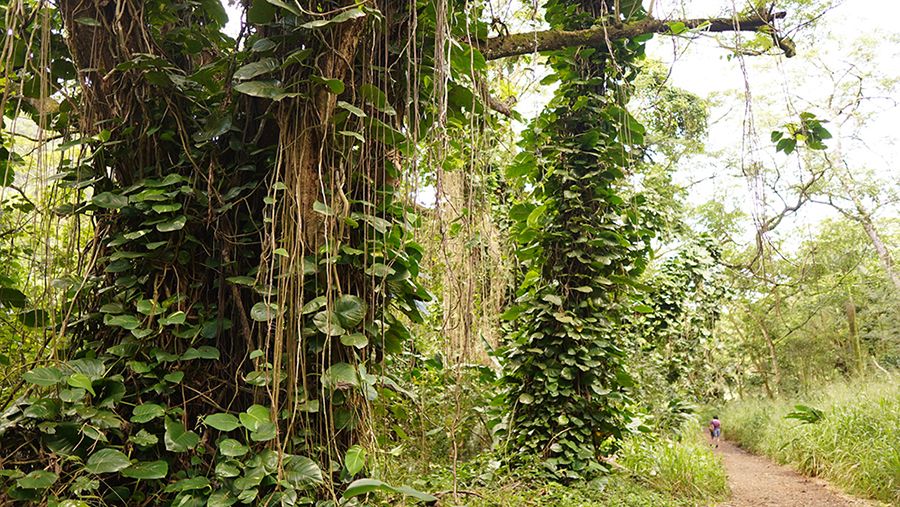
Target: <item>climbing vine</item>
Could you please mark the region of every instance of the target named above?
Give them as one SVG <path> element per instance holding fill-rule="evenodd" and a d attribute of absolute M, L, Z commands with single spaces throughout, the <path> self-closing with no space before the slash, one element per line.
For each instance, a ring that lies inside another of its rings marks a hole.
<path fill-rule="evenodd" d="M 724 305 L 730 297 L 718 244 L 708 236 L 702 236 L 686 239 L 675 255 L 662 261 L 660 266 L 645 283 L 649 285 L 636 312 L 630 315 L 625 324 L 633 348 L 629 360 L 642 387 L 638 402 L 641 406 L 649 409 L 653 426 L 666 430 L 676 430 L 694 410 L 691 400 L 720 398 L 723 394 L 723 375 L 728 374 L 709 367 L 718 347 L 715 331 Z"/>
<path fill-rule="evenodd" d="M 619 328 L 621 317 L 631 311 L 631 288 L 644 268 L 654 231 L 641 220 L 642 196 L 624 193 L 625 181 L 637 160 L 637 148 L 643 144 L 644 128 L 625 108 L 647 37 L 612 42 L 609 54 L 590 48 L 572 48 L 551 53 L 549 60 L 559 87 L 550 104 L 523 135 L 522 151 L 507 171 L 508 177 L 534 186 L 510 212 L 522 274 L 515 301 L 504 317 L 512 322 L 504 355 L 508 410 L 508 453 L 541 456 L 548 471 L 563 479 L 591 477 L 604 469 L 598 458 L 623 431 L 630 419 L 628 387 L 633 383 L 624 366 L 624 342 Z M 580 5 L 553 1 L 546 3 L 546 20 L 554 27 L 572 30 L 642 18 L 645 14 L 638 2 L 622 2 L 621 17 L 617 17 L 614 2 Z"/>
<path fill-rule="evenodd" d="M 385 16 L 409 16 L 402 5 L 396 11 L 337 4 L 305 10 L 278 2 L 250 2 L 247 28 L 237 42 L 221 34 L 226 16 L 220 1 L 198 2 L 121 2 L 114 5 L 61 2 L 57 10 L 32 1 L 7 3 L 7 28 L 22 35 L 6 45 L 16 54 L 52 54 L 59 62 L 48 72 L 24 58 L 11 59 L 6 97 L 24 86 L 31 99 L 60 102 L 49 116 L 30 101 L 7 101 L 6 118 L 31 113 L 41 126 L 65 137 L 58 179 L 77 193 L 59 214 L 91 217 L 95 236 L 85 252 L 85 276 L 66 285 L 67 303 L 34 326 L 49 326 L 66 343 L 64 355 L 23 375 L 29 389 L 1 415 L 6 486 L 1 495 L 11 500 L 58 501 L 68 498 L 132 505 L 230 505 L 236 502 L 291 505 L 321 496 L 335 497 L 333 484 L 348 483 L 344 498 L 377 490 L 428 496 L 375 481 L 351 483 L 366 467 L 367 401 L 396 385 L 379 371 L 386 355 L 400 350 L 410 334 L 403 323 L 421 321 L 418 303 L 431 297 L 416 280 L 422 250 L 410 237 L 417 220 L 412 208 L 396 192 L 403 158 L 411 154 L 413 140 L 403 125 L 407 104 L 387 97 L 403 97 L 405 49 L 363 42 L 366 37 L 379 42 Z M 50 25 L 50 43 L 31 37 Z"/>

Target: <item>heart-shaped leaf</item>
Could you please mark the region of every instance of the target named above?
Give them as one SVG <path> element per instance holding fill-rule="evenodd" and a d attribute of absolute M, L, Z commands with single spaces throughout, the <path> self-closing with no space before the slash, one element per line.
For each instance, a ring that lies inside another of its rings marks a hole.
<path fill-rule="evenodd" d="M 365 302 L 359 297 L 354 295 L 342 295 L 335 301 L 334 308 L 334 313 L 337 315 L 341 325 L 345 328 L 350 329 L 355 327 L 362 321 L 366 314 L 367 306 Z"/>
<path fill-rule="evenodd" d="M 240 422 L 248 431 L 255 432 L 265 423 L 271 423 L 269 409 L 261 405 L 253 405 L 247 409 L 247 411 L 240 414 Z"/>
<path fill-rule="evenodd" d="M 241 424 L 238 419 L 238 418 L 230 414 L 222 413 L 207 415 L 203 420 L 204 424 L 218 430 L 227 432 L 238 428 Z"/>
<path fill-rule="evenodd" d="M 144 480 L 153 479 L 162 479 L 166 477 L 168 472 L 168 462 L 160 460 L 149 462 L 139 462 L 134 464 L 129 467 L 122 470 L 121 475 L 125 477 Z"/>
<path fill-rule="evenodd" d="M 175 452 L 184 452 L 196 446 L 200 439 L 198 435 L 192 431 L 188 431 L 181 422 L 167 417 L 165 420 L 165 430 L 164 441 L 167 450 Z"/>
<path fill-rule="evenodd" d="M 106 448 L 95 452 L 87 461 L 85 465 L 85 470 L 94 474 L 99 474 L 116 472 L 131 466 L 131 462 L 127 455 L 115 449 Z"/>

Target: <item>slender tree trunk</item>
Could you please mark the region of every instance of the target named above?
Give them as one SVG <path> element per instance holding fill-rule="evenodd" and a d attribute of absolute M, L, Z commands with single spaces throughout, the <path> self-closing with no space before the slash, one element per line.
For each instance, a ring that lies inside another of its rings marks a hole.
<path fill-rule="evenodd" d="M 769 381 L 769 370 L 764 366 L 759 358 L 755 358 L 756 365 L 759 372 L 762 376 L 764 386 L 768 399 L 774 399 L 774 394 Z"/>
<path fill-rule="evenodd" d="M 863 354 L 859 337 L 857 322 L 856 315 L 857 317 L 855 302 L 850 294 L 846 306 L 846 312 L 848 324 L 850 344 L 857 366 L 857 374 L 864 373 L 865 364 L 863 358 Z"/>
<path fill-rule="evenodd" d="M 846 216 L 861 224 L 874 247 L 887 277 L 893 285 L 895 290 L 900 292 L 900 275 L 895 271 L 892 255 L 884 243 L 875 225 L 872 215 L 854 187 L 851 174 L 843 157 L 840 132 L 838 133 L 836 146 L 837 158 L 843 164 L 844 168 L 837 168 L 832 164 L 832 169 L 837 169 L 837 176 L 842 188 L 853 203 L 856 213 L 850 213 L 836 206 L 832 205 Z"/>
<path fill-rule="evenodd" d="M 883 269 L 888 278 L 893 284 L 896 291 L 900 292 L 900 276 L 895 270 L 893 260 L 890 252 L 884 243 L 874 223 L 874 221 L 859 198 L 847 187 L 846 187 L 853 197 L 854 202 L 858 215 L 857 219 L 864 229 L 877 253 Z"/>
<path fill-rule="evenodd" d="M 767 384 L 767 392 L 770 397 L 777 392 L 781 384 L 781 379 L 780 370 L 778 362 L 775 344 L 771 336 L 764 323 L 753 314 L 751 309 L 751 314 L 756 322 L 761 331 L 765 341 L 769 355 L 769 359 L 775 387 L 771 390 Z"/>

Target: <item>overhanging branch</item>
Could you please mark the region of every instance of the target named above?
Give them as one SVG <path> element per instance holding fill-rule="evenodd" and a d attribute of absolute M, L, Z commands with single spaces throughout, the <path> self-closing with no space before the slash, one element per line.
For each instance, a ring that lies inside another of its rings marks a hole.
<path fill-rule="evenodd" d="M 606 47 L 608 41 L 629 38 L 652 33 L 665 33 L 671 30 L 670 26 L 681 23 L 688 29 L 700 29 L 710 32 L 756 31 L 766 27 L 771 27 L 775 20 L 785 17 L 786 13 L 782 12 L 773 13 L 762 12 L 743 18 L 708 18 L 677 20 L 662 20 L 650 18 L 633 23 L 617 26 L 599 27 L 575 31 L 549 30 L 514 34 L 489 38 L 480 50 L 487 60 L 491 60 L 536 52 L 557 50 L 575 46 Z"/>

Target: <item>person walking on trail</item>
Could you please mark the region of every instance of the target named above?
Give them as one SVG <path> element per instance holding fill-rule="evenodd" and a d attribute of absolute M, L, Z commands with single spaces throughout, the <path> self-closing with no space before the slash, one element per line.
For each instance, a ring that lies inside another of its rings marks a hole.
<path fill-rule="evenodd" d="M 712 443 L 714 443 L 716 448 L 718 448 L 719 440 L 721 433 L 721 423 L 717 415 L 715 415 L 709 424 L 709 430 Z"/>

